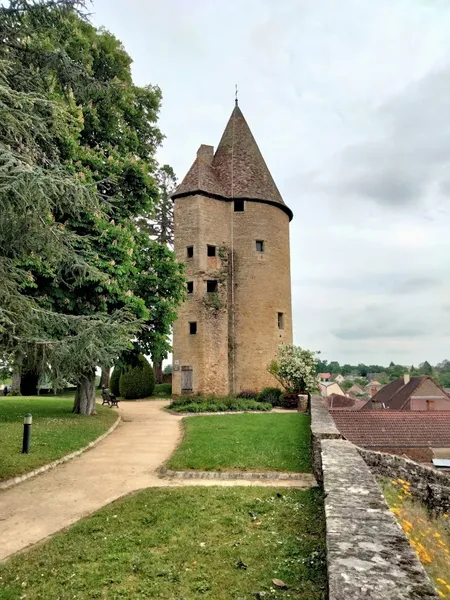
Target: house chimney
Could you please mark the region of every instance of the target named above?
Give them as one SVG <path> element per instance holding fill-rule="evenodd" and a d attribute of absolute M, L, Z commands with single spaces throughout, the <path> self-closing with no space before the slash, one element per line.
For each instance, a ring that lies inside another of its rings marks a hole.
<path fill-rule="evenodd" d="M 404 381 L 404 385 L 408 384 L 410 381 L 410 377 L 409 373 L 405 373 L 403 376 Z"/>
<path fill-rule="evenodd" d="M 211 164 L 214 156 L 214 147 L 209 145 L 206 145 L 202 144 L 199 148 L 197 152 L 197 158 L 200 158 L 206 162 L 210 164 Z"/>

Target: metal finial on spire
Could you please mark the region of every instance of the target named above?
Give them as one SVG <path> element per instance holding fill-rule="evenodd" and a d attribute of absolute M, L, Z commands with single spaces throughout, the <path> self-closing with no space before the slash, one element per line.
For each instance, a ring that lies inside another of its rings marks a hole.
<path fill-rule="evenodd" d="M 236 83 L 235 86 L 235 106 L 238 106 L 238 87 Z"/>

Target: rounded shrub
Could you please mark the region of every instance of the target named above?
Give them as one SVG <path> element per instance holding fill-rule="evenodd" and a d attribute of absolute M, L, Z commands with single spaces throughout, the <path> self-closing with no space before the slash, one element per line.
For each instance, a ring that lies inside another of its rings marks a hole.
<path fill-rule="evenodd" d="M 128 365 L 123 371 L 120 377 L 120 382 L 119 386 L 120 392 L 120 396 L 126 399 L 137 399 L 147 397 L 152 395 L 155 387 L 155 380 L 153 370 L 150 364 L 143 355 L 139 355 L 136 359 L 134 365 Z"/>
<path fill-rule="evenodd" d="M 116 396 L 117 398 L 120 394 L 119 383 L 120 382 L 121 370 L 118 366 L 115 366 L 111 375 L 110 380 L 109 388 L 110 392 Z"/>
<path fill-rule="evenodd" d="M 258 392 L 254 390 L 243 390 L 235 397 L 242 399 L 256 399 L 258 395 Z"/>
<path fill-rule="evenodd" d="M 269 403 L 273 406 L 281 406 L 281 400 L 283 393 L 279 388 L 273 387 L 264 388 L 258 395 L 256 400 L 259 402 Z"/>

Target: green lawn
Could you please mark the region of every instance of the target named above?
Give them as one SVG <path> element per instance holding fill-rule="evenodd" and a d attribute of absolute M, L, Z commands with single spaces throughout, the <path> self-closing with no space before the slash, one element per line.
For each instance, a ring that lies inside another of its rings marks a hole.
<path fill-rule="evenodd" d="M 0 480 L 4 480 L 27 472 L 59 458 L 86 445 L 95 439 L 109 428 L 117 418 L 117 413 L 113 410 L 106 407 L 97 406 L 97 415 L 86 417 L 72 414 L 73 398 L 73 393 L 71 397 L 0 397 Z M 31 449 L 29 454 L 21 454 L 23 426 L 23 417 L 28 412 L 32 414 L 33 420 L 31 438 Z"/>
<path fill-rule="evenodd" d="M 13 558 L 0 566 L 0 600 L 40 600 L 157 598 L 163 600 L 236 599 L 245 600 L 264 599 L 326 600 L 324 522 L 321 493 L 317 488 L 308 490 L 253 488 L 213 488 L 149 489 L 127 498 L 117 501 L 36 548 Z M 286 591 L 274 588 L 273 578 L 280 579 L 290 588 Z"/>
<path fill-rule="evenodd" d="M 203 470 L 226 471 L 238 470 L 249 471 L 280 471 L 307 472 L 311 471 L 310 454 L 310 418 L 304 414 L 294 413 L 292 414 L 249 414 L 189 417 L 184 419 L 185 433 L 181 445 L 166 465 L 168 469 L 179 470 Z"/>

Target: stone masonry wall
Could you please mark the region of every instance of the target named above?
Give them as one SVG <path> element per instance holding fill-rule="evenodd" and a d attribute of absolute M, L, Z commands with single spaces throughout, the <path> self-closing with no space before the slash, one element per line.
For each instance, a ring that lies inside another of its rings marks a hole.
<path fill-rule="evenodd" d="M 292 325 L 289 238 L 289 216 L 279 207 L 257 202 L 245 201 L 243 212 L 235 212 L 233 203 L 198 195 L 176 198 L 174 210 L 175 230 L 175 249 L 177 260 L 185 263 L 187 280 L 194 283 L 194 291 L 178 309 L 178 318 L 174 325 L 174 349 L 173 394 L 181 394 L 181 366 L 190 366 L 193 370 L 193 392 L 222 395 L 238 392 L 244 389 L 258 390 L 278 384 L 267 371 L 268 364 L 275 357 L 279 344 L 292 343 L 293 335 Z M 223 248 L 226 261 L 219 257 L 207 258 L 207 245 L 215 245 L 217 251 Z M 208 295 L 206 289 L 208 279 L 218 280 L 218 294 Z M 197 322 L 197 335 L 189 335 L 189 322 Z M 257 239 L 264 243 L 264 252 L 258 252 L 256 248 Z M 194 246 L 194 257 L 187 258 L 187 246 Z M 278 327 L 278 312 L 283 314 L 283 327 Z"/>
<path fill-rule="evenodd" d="M 228 247 L 229 241 L 229 204 L 199 195 L 176 199 L 174 208 L 175 226 L 175 249 L 177 260 L 185 263 L 187 280 L 194 282 L 194 291 L 178 309 L 178 317 L 174 324 L 173 357 L 174 361 L 173 380 L 173 392 L 176 396 L 181 393 L 181 367 L 190 366 L 193 370 L 193 392 L 205 391 L 210 394 L 227 395 L 229 390 L 228 359 L 228 279 L 222 276 L 224 269 L 228 270 L 228 255 L 224 261 L 219 255 L 219 249 Z M 217 294 L 206 294 L 207 280 L 219 280 Z M 207 257 L 207 245 L 216 246 L 216 257 Z M 197 334 L 193 335 L 189 334 L 189 322 L 197 322 Z M 194 256 L 188 259 L 186 250 L 189 245 L 194 247 Z"/>
<path fill-rule="evenodd" d="M 373 473 L 393 479 L 401 478 L 407 481 L 411 484 L 411 492 L 414 497 L 424 503 L 433 513 L 437 514 L 450 513 L 450 473 L 440 472 L 432 468 L 402 457 L 364 449 L 358 448 L 360 454 Z"/>
<path fill-rule="evenodd" d="M 232 223 L 232 246 L 235 252 L 234 289 L 235 293 L 234 304 L 234 391 L 238 392 L 244 389 L 260 390 L 268 386 L 276 386 L 277 382 L 267 371 L 267 366 L 275 357 L 279 344 L 292 344 L 293 336 L 291 305 L 290 252 L 289 245 L 289 219 L 287 214 L 275 206 L 254 202 L 245 202 L 244 212 L 231 212 Z M 256 240 L 264 241 L 264 252 L 257 252 L 256 247 Z M 278 329 L 278 313 L 283 313 L 283 329 Z"/>
<path fill-rule="evenodd" d="M 329 600 L 430 600 L 438 597 L 426 573 L 388 506 L 374 477 L 355 446 L 349 442 L 342 439 L 321 399 L 314 397 L 311 404 L 311 422 L 314 469 L 321 471 L 319 479 L 324 485 Z"/>

